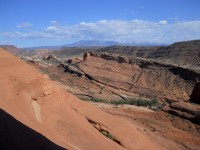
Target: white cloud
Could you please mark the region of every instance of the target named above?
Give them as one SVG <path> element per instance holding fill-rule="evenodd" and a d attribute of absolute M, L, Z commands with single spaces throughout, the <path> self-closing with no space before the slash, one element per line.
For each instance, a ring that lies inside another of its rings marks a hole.
<path fill-rule="evenodd" d="M 168 23 L 165 19 L 158 22 L 147 21 L 136 19 L 128 21 L 122 20 L 102 20 L 95 22 L 80 22 L 79 24 L 68 26 L 61 26 L 51 25 L 40 31 L 28 32 L 20 32 L 18 31 L 3 33 L 3 36 L 9 38 L 25 38 L 30 39 L 28 38 L 37 39 L 64 39 L 69 40 L 78 39 L 82 40 L 83 39 L 108 40 L 119 41 L 134 41 L 138 42 L 142 41 L 153 42 L 172 43 L 173 42 L 185 40 L 200 39 L 200 20 L 171 23 Z"/>
<path fill-rule="evenodd" d="M 28 22 L 23 22 L 25 23 L 21 23 L 16 26 L 18 28 L 23 28 L 24 29 L 29 28 L 33 26 L 32 24 Z"/>
<path fill-rule="evenodd" d="M 165 25 L 169 23 L 165 20 L 161 20 L 160 22 L 159 20 L 159 24 L 162 24 Z"/>
<path fill-rule="evenodd" d="M 55 32 L 59 31 L 59 28 L 55 26 L 49 26 L 44 30 L 47 32 Z"/>

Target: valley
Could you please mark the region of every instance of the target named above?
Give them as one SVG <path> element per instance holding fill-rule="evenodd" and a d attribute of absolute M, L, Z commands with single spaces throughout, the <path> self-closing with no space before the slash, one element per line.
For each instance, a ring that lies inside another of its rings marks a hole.
<path fill-rule="evenodd" d="M 200 125 L 200 106 L 199 95 L 200 85 L 199 87 L 200 73 L 198 63 L 200 42 L 196 41 L 191 41 L 187 42 L 177 43 L 163 47 L 159 46 L 145 47 L 118 46 L 102 47 L 82 47 L 64 48 L 57 50 L 44 49 L 29 51 L 23 50 L 20 52 L 14 53 L 24 61 L 37 70 L 44 76 L 48 76 L 52 80 L 60 87 L 66 91 L 76 96 L 89 106 L 92 110 L 85 110 L 89 116 L 94 113 L 93 109 L 100 109 L 102 112 L 125 121 L 132 126 L 140 133 L 158 145 L 165 149 L 199 149 Z M 95 128 L 107 136 L 111 136 L 116 131 L 110 131 L 93 120 L 89 119 L 90 124 Z M 41 109 L 46 108 L 41 108 L 42 102 L 36 103 L 32 103 L 36 115 L 36 119 L 40 122 L 42 121 Z M 125 142 L 123 138 L 115 136 L 114 141 L 126 148 L 130 150 L 132 145 Z M 46 96 L 51 95 L 53 89 L 45 91 Z M 76 111 L 83 111 L 78 106 L 75 109 L 73 105 L 72 109 Z M 32 99 L 37 101 L 38 97 L 33 96 Z M 119 131 L 124 134 L 128 131 Z M 75 146 L 78 144 L 72 140 Z M 121 121 L 123 128 L 125 126 Z"/>

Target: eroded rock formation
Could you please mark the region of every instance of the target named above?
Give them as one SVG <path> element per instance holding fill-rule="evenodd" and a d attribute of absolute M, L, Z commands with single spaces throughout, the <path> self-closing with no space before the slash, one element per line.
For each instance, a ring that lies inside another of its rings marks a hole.
<path fill-rule="evenodd" d="M 133 93 L 140 96 L 150 98 L 157 98 L 170 99 L 174 101 L 188 101 L 193 90 L 196 78 L 199 78 L 199 74 L 193 71 L 179 67 L 174 65 L 170 65 L 150 60 L 139 58 L 132 58 L 124 57 L 112 54 L 98 54 L 90 53 L 90 58 L 86 61 L 81 62 L 79 66 L 80 69 L 94 80 L 103 84 L 113 87 L 117 89 L 123 93 L 128 95 Z"/>
<path fill-rule="evenodd" d="M 46 60 L 56 62 L 60 62 L 60 61 L 56 56 L 52 55 L 46 55 L 48 56 L 44 56 L 43 59 L 44 60 Z"/>

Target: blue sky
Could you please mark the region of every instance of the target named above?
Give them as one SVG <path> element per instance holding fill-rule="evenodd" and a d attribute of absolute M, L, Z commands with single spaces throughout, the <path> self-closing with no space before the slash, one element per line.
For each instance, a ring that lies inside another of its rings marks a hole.
<path fill-rule="evenodd" d="M 80 40 L 104 40 L 124 42 L 141 42 L 146 41 L 146 42 L 169 43 L 186 40 L 200 39 L 200 0 L 0 0 L 0 44 L 12 44 L 21 47 L 26 47 L 48 45 L 61 45 L 71 43 Z"/>

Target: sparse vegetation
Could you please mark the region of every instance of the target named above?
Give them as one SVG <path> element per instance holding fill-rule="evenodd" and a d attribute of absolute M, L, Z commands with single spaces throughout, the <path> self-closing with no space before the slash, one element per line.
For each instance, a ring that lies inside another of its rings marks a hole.
<path fill-rule="evenodd" d="M 115 137 L 114 139 L 113 135 L 106 131 L 101 131 L 102 134 L 108 138 L 112 140 L 115 140 Z"/>
<path fill-rule="evenodd" d="M 111 104 L 119 105 L 120 104 L 126 104 L 140 106 L 146 106 L 144 107 L 150 106 L 154 106 L 158 103 L 157 100 L 150 100 L 136 99 L 133 99 L 129 100 L 125 100 L 111 101 Z"/>
<path fill-rule="evenodd" d="M 108 103 L 110 102 L 102 99 L 95 98 L 87 99 L 88 98 L 85 99 L 81 98 L 81 100 L 88 101 L 97 102 Z"/>
<path fill-rule="evenodd" d="M 83 99 L 81 100 L 88 101 L 97 102 L 108 103 L 116 105 L 124 105 L 122 104 L 133 105 L 137 106 L 148 107 L 150 109 L 155 110 L 159 110 L 161 109 L 155 108 L 151 108 L 154 106 L 160 106 L 160 103 L 155 99 L 151 100 L 137 99 L 123 100 L 125 99 L 116 100 L 108 101 L 101 99 L 95 98 L 91 98 L 93 99 Z"/>

